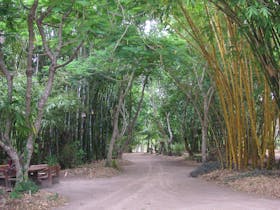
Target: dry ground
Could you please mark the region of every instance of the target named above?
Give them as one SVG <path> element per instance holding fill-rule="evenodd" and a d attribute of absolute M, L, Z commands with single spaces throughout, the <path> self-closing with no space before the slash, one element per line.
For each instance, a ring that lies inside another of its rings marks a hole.
<path fill-rule="evenodd" d="M 237 210 L 267 210 L 280 209 L 280 200 L 260 195 L 251 195 L 247 193 L 234 191 L 228 187 L 220 186 L 214 183 L 208 182 L 200 178 L 193 178 L 188 175 L 195 167 L 196 163 L 185 161 L 180 158 L 167 157 L 155 155 L 139 154 L 126 154 L 124 158 L 132 163 L 123 167 L 123 172 L 116 176 L 109 178 L 90 179 L 78 178 L 66 178 L 58 185 L 53 186 L 50 190 L 58 193 L 68 198 L 67 205 L 55 209 L 97 210 L 182 210 L 213 210 Z"/>

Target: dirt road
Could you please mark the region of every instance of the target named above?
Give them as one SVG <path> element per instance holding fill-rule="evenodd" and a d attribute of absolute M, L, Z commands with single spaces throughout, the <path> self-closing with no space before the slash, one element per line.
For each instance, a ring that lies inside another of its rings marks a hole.
<path fill-rule="evenodd" d="M 94 210 L 275 210 L 280 209 L 280 200 L 275 200 L 258 196 L 249 195 L 245 193 L 235 192 L 228 188 L 224 188 L 201 180 L 189 177 L 189 173 L 194 167 L 178 160 L 169 160 L 168 158 L 160 156 L 143 154 L 128 154 L 123 157 L 133 163 L 124 167 L 124 171 L 121 175 L 111 178 L 102 178 L 89 180 L 77 179 L 68 179 L 62 180 L 60 184 L 54 185 L 51 191 L 57 192 L 69 198 L 69 204 L 57 209 Z"/>

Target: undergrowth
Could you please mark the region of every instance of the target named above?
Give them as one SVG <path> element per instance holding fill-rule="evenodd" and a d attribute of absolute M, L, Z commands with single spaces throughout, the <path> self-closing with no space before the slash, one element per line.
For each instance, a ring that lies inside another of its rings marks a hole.
<path fill-rule="evenodd" d="M 39 189 L 39 188 L 33 181 L 29 180 L 25 181 L 23 181 L 16 184 L 12 192 L 10 193 L 10 197 L 13 199 L 21 198 L 24 193 L 28 193 L 32 194 L 36 193 Z"/>

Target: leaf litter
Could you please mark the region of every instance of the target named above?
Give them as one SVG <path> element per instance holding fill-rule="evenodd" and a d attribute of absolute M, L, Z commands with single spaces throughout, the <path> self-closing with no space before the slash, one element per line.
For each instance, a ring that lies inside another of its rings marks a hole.
<path fill-rule="evenodd" d="M 229 170 L 223 169 L 225 170 L 216 170 L 207 174 L 201 175 L 202 178 L 208 181 L 213 181 L 218 184 L 229 186 L 235 190 L 266 196 L 274 198 L 280 198 L 280 172 L 276 170 L 269 171 L 267 170 L 257 170 L 238 172 L 233 170 Z"/>

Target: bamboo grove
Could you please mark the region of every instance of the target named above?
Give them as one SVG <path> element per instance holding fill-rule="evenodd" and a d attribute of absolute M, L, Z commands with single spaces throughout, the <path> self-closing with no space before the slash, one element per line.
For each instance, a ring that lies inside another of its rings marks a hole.
<path fill-rule="evenodd" d="M 275 129 L 278 117 L 278 108 L 265 77 L 260 72 L 260 66 L 253 53 L 246 39 L 238 33 L 237 26 L 226 16 L 210 9 L 205 5 L 204 9 L 206 14 L 211 33 L 212 40 L 209 42 L 209 36 L 203 34 L 196 24 L 187 7 L 181 3 L 180 10 L 184 19 L 176 19 L 182 24 L 186 24 L 192 29 L 186 33 L 191 33 L 201 53 L 207 61 L 209 66 L 216 89 L 219 96 L 220 103 L 226 128 L 225 145 L 225 154 L 226 166 L 230 168 L 242 169 L 247 168 L 249 163 L 252 167 L 269 168 L 273 166 L 275 159 L 274 148 L 275 150 Z M 257 88 L 260 92 L 256 94 Z"/>

